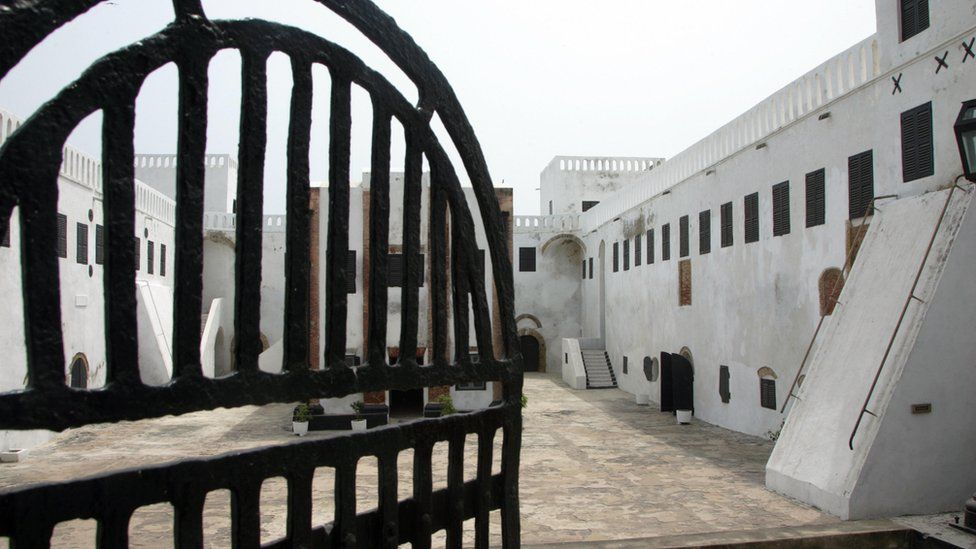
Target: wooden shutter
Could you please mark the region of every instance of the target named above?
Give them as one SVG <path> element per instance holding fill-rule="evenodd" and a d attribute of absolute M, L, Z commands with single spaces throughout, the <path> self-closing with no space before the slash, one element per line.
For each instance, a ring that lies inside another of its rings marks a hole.
<path fill-rule="evenodd" d="M 655 260 L 655 247 L 654 230 L 650 229 L 646 231 L 646 240 L 647 262 L 648 265 L 653 264 Z"/>
<path fill-rule="evenodd" d="M 612 268 L 613 272 L 619 272 L 619 243 L 614 241 L 613 245 L 612 260 Z"/>
<path fill-rule="evenodd" d="M 58 213 L 57 216 L 57 228 L 58 234 L 57 249 L 58 257 L 63 258 L 67 258 L 67 217 L 63 214 Z"/>
<path fill-rule="evenodd" d="M 166 245 L 161 243 L 160 248 L 160 276 L 166 277 L 166 261 L 167 257 L 166 250 Z"/>
<path fill-rule="evenodd" d="M 775 410 L 777 408 L 776 403 L 776 387 L 774 379 L 764 379 L 760 379 L 760 389 L 761 405 L 762 407 Z"/>
<path fill-rule="evenodd" d="M 930 23 L 928 0 L 901 0 L 901 41 L 907 40 L 928 28 Z"/>
<path fill-rule="evenodd" d="M 720 220 L 721 224 L 721 247 L 728 247 L 733 245 L 733 221 L 732 202 L 728 202 L 721 206 Z"/>
<path fill-rule="evenodd" d="M 95 263 L 99 265 L 104 265 L 104 226 L 96 224 L 95 237 Z"/>
<path fill-rule="evenodd" d="M 403 283 L 403 274 L 404 270 L 403 263 L 403 258 L 402 254 L 389 253 L 388 256 L 388 287 L 401 287 Z"/>
<path fill-rule="evenodd" d="M 348 250 L 346 261 L 347 285 L 346 290 L 347 294 L 355 294 L 357 291 L 357 250 Z"/>
<path fill-rule="evenodd" d="M 869 150 L 859 154 L 849 157 L 848 167 L 849 177 L 849 218 L 853 220 L 874 213 L 867 211 L 874 197 L 873 176 L 873 151 Z"/>
<path fill-rule="evenodd" d="M 754 193 L 744 197 L 744 206 L 745 222 L 744 226 L 745 232 L 745 243 L 757 242 L 759 239 L 759 216 L 758 193 Z"/>
<path fill-rule="evenodd" d="M 630 242 L 628 238 L 623 241 L 623 270 L 627 272 L 630 268 Z"/>
<path fill-rule="evenodd" d="M 592 257 L 588 259 L 589 267 L 589 279 L 593 279 L 593 259 Z"/>
<path fill-rule="evenodd" d="M 822 225 L 825 223 L 825 170 L 821 169 L 816 171 L 806 174 L 806 187 L 805 191 L 806 205 L 806 228 Z"/>
<path fill-rule="evenodd" d="M 662 260 L 666 261 L 670 260 L 670 225 L 668 224 L 663 225 L 661 230 L 662 238 Z"/>
<path fill-rule="evenodd" d="M 77 238 L 76 243 L 76 263 L 87 265 L 89 261 L 88 258 L 88 225 L 83 223 L 76 223 L 76 234 Z"/>
<path fill-rule="evenodd" d="M 634 259 L 634 266 L 636 267 L 642 265 L 642 235 L 639 234 L 635 236 L 634 247 L 635 258 Z"/>
<path fill-rule="evenodd" d="M 689 218 L 686 214 L 679 219 L 679 255 L 683 258 L 689 256 Z"/>
<path fill-rule="evenodd" d="M 706 210 L 699 213 L 699 253 L 702 255 L 710 253 L 711 249 L 711 234 L 710 230 L 711 224 L 711 215 L 710 210 Z"/>
<path fill-rule="evenodd" d="M 934 175 L 934 159 L 932 113 L 932 104 L 929 102 L 901 114 L 903 180 L 907 182 Z"/>
<path fill-rule="evenodd" d="M 585 259 L 582 262 L 582 271 L 581 278 L 585 280 L 586 279 L 587 269 L 587 263 Z"/>
<path fill-rule="evenodd" d="M 154 274 L 154 245 L 153 241 L 147 241 L 147 274 Z"/>
<path fill-rule="evenodd" d="M 536 272 L 536 249 L 533 247 L 519 247 L 519 268 L 520 272 Z"/>
<path fill-rule="evenodd" d="M 790 233 L 790 204 L 789 181 L 773 185 L 772 191 L 773 207 L 773 236 L 782 236 Z"/>

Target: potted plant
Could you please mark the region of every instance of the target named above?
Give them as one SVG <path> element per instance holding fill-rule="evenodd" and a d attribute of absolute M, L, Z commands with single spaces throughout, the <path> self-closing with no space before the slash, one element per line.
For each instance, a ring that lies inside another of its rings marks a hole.
<path fill-rule="evenodd" d="M 450 394 L 444 394 L 437 398 L 437 402 L 441 404 L 441 417 L 445 416 L 450 415 L 457 413 L 457 409 L 453 406 L 453 400 Z"/>
<path fill-rule="evenodd" d="M 311 415 L 311 411 L 308 405 L 303 403 L 295 407 L 293 414 L 293 431 L 296 435 L 301 436 L 307 434 L 309 422 Z"/>
<path fill-rule="evenodd" d="M 351 404 L 351 408 L 354 410 L 355 416 L 351 423 L 351 427 L 353 431 L 367 431 L 367 420 L 364 414 L 365 405 L 363 401 L 357 401 Z"/>

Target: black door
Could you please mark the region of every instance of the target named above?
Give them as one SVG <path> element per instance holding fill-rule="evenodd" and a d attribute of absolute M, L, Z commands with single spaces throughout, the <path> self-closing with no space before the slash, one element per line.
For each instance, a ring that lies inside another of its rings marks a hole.
<path fill-rule="evenodd" d="M 674 404 L 672 378 L 672 355 L 662 351 L 660 361 L 660 376 L 659 376 L 661 392 L 660 401 L 661 411 L 674 411 Z"/>
<path fill-rule="evenodd" d="M 76 358 L 71 367 L 70 378 L 70 386 L 73 388 L 80 388 L 82 389 L 87 388 L 87 370 L 82 359 L 80 358 Z"/>
<path fill-rule="evenodd" d="M 523 356 L 524 371 L 538 371 L 539 359 L 539 345 L 538 341 L 534 336 L 524 335 L 519 337 Z"/>
<path fill-rule="evenodd" d="M 672 385 L 673 405 L 675 410 L 689 410 L 694 411 L 693 388 L 694 373 L 693 368 L 689 360 L 683 356 L 676 354 L 671 355 L 672 368 Z"/>

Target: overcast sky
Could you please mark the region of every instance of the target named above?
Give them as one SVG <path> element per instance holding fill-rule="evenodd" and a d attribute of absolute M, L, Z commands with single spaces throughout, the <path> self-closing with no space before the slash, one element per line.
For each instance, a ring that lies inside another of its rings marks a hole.
<path fill-rule="evenodd" d="M 875 31 L 874 0 L 603 0 L 377 0 L 439 65 L 454 87 L 484 149 L 495 184 L 515 187 L 517 214 L 538 214 L 538 175 L 554 155 L 673 156 L 799 76 Z M 171 3 L 165 0 L 112 0 L 68 25 L 32 52 L 0 85 L 0 107 L 24 119 L 101 55 L 155 33 L 172 19 Z M 203 0 L 210 18 L 260 17 L 302 27 L 345 46 L 388 77 L 413 102 L 417 90 L 387 58 L 346 23 L 312 0 Z M 176 144 L 176 70 L 170 64 L 149 77 L 138 100 L 136 147 L 140 153 L 174 153 Z M 269 65 L 269 139 L 266 178 L 266 213 L 284 212 L 284 149 L 291 78 L 286 58 L 276 55 Z M 240 95 L 239 56 L 225 51 L 211 65 L 209 152 L 236 154 Z M 313 114 L 312 179 L 327 178 L 328 75 L 324 69 L 315 73 L 316 108 Z M 369 164 L 370 110 L 366 93 L 354 93 L 352 177 L 355 183 Z M 99 155 L 100 116 L 96 113 L 78 128 L 69 142 L 86 153 Z M 393 169 L 402 169 L 403 139 L 394 142 Z"/>

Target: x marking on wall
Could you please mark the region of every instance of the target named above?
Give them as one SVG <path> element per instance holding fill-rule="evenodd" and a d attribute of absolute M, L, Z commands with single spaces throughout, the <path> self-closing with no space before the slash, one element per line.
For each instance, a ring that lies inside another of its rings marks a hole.
<path fill-rule="evenodd" d="M 936 75 L 940 72 L 942 68 L 948 68 L 948 64 L 946 63 L 946 59 L 948 55 L 948 49 L 941 58 L 937 56 L 934 58 L 938 64 L 936 71 Z"/>
<path fill-rule="evenodd" d="M 964 56 L 962 62 L 965 63 L 969 57 L 976 59 L 976 53 L 974 53 L 974 43 L 976 43 L 976 38 L 972 38 L 967 44 L 964 40 L 962 46 L 964 50 Z"/>
<path fill-rule="evenodd" d="M 891 78 L 893 82 L 894 86 L 892 91 L 892 95 L 895 95 L 897 93 L 901 93 L 902 91 L 900 83 L 903 75 L 901 72 L 897 77 L 893 76 Z"/>

